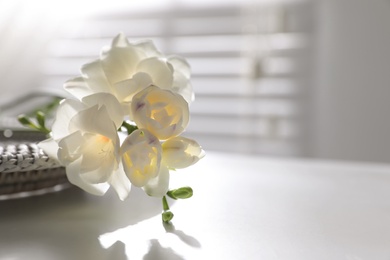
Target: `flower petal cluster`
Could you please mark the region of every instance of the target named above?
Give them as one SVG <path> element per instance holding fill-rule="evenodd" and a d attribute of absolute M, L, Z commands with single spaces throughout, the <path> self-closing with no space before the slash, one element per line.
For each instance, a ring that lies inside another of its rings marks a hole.
<path fill-rule="evenodd" d="M 57 115 L 52 127 L 51 138 L 40 143 L 41 148 L 52 157 L 57 158 L 61 164 L 65 166 L 69 181 L 90 193 L 102 196 L 111 185 L 123 201 L 128 195 L 132 185 L 141 188 L 150 196 L 163 197 L 168 192 L 170 175 L 169 169 L 187 167 L 195 163 L 204 156 L 204 152 L 196 141 L 179 136 L 189 124 L 189 103 L 194 99 L 190 80 L 190 67 L 184 59 L 177 57 L 166 57 L 157 50 L 152 42 L 129 43 L 124 35 L 120 34 L 113 41 L 111 47 L 103 50 L 99 59 L 81 67 L 81 76 L 65 82 L 64 87 L 74 98 L 62 101 L 57 111 Z M 125 135 L 121 130 L 122 124 L 132 124 L 134 129 Z"/>
<path fill-rule="evenodd" d="M 119 34 L 113 41 L 110 47 L 102 50 L 100 58 L 90 63 L 84 65 L 81 69 L 81 76 L 75 78 L 68 81 L 64 84 L 65 89 L 73 95 L 80 99 L 94 93 L 104 92 L 113 94 L 124 107 L 126 109 L 135 94 L 151 85 L 155 85 L 162 89 L 169 90 L 182 96 L 189 103 L 193 102 L 194 96 L 190 80 L 190 66 L 183 58 L 176 56 L 165 56 L 160 52 L 157 49 L 151 41 L 144 41 L 136 43 L 129 43 L 127 39 L 123 34 Z"/>

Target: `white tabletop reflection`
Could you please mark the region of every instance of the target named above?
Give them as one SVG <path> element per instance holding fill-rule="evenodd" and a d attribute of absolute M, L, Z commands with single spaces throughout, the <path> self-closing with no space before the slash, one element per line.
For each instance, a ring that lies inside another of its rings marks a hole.
<path fill-rule="evenodd" d="M 87 194 L 75 187 L 54 193 L 22 199 L 0 201 L 0 259 L 141 259 L 145 260 L 162 259 L 320 259 L 390 259 L 390 165 L 327 162 L 242 156 L 209 152 L 198 164 L 183 170 L 172 172 L 172 188 L 190 185 L 194 190 L 194 196 L 188 200 L 170 201 L 174 217 L 171 225 L 163 225 L 161 221 L 161 201 L 147 196 L 134 187 L 127 201 L 121 202 L 112 191 L 101 198 Z"/>

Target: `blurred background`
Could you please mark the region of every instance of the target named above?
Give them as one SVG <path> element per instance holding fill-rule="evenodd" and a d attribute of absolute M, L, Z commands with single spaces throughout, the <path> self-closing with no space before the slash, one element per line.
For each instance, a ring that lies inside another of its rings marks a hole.
<path fill-rule="evenodd" d="M 148 38 L 154 40 L 157 47 L 164 53 L 184 56 L 192 66 L 192 81 L 197 100 L 191 105 L 191 123 L 185 135 L 195 139 L 207 150 L 273 156 L 300 157 L 390 163 L 390 70 L 390 1 L 380 0 L 273 0 L 164 0 L 56 1 L 0 0 L 0 128 L 15 126 L 15 116 L 31 107 L 32 96 L 46 92 L 61 93 L 63 82 L 79 74 L 80 65 L 97 58 L 102 47 L 110 44 L 112 38 L 123 31 L 131 41 Z"/>

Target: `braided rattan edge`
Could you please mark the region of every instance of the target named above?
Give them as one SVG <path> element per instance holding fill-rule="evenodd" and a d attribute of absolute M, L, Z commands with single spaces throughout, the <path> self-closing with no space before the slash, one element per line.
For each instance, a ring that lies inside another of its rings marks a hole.
<path fill-rule="evenodd" d="M 0 145 L 0 195 L 9 194 L 13 194 L 40 190 L 53 187 L 59 185 L 69 184 L 66 175 L 65 169 L 55 160 L 51 158 L 38 147 L 37 143 L 31 142 L 27 142 L 25 143 L 11 143 Z"/>
<path fill-rule="evenodd" d="M 5 146 L 0 146 L 0 172 L 21 172 L 35 170 L 47 169 L 61 167 L 61 165 L 55 160 L 50 158 L 40 149 L 36 143 L 29 143 L 25 144 L 9 144 Z"/>

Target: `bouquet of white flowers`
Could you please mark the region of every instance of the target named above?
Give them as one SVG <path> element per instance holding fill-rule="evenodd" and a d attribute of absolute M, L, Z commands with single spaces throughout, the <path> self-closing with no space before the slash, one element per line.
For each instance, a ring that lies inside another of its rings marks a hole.
<path fill-rule="evenodd" d="M 49 139 L 38 144 L 50 157 L 55 158 L 66 168 L 66 173 L 70 182 L 86 191 L 96 195 L 103 195 L 111 186 L 122 200 L 126 199 L 132 186 L 142 188 L 148 195 L 163 198 L 163 221 L 170 221 L 173 216 L 167 203 L 166 195 L 175 199 L 192 197 L 192 188 L 184 187 L 174 190 L 169 190 L 170 170 L 188 167 L 204 156 L 204 152 L 196 141 L 180 136 L 189 123 L 189 104 L 193 101 L 194 96 L 190 82 L 190 67 L 184 59 L 176 56 L 165 56 L 159 52 L 150 40 L 131 44 L 123 34 L 119 34 L 113 41 L 111 47 L 103 49 L 99 59 L 82 66 L 80 76 L 65 82 L 64 87 L 74 98 L 61 100 L 51 131 Z"/>

